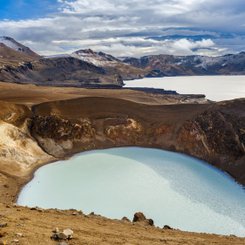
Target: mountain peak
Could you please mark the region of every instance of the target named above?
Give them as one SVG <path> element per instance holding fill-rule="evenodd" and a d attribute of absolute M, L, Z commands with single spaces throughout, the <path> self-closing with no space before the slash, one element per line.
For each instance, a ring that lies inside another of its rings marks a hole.
<path fill-rule="evenodd" d="M 75 53 L 79 53 L 92 54 L 96 54 L 96 52 L 95 52 L 91 49 L 80 49 L 82 50 L 75 51 Z"/>
<path fill-rule="evenodd" d="M 24 53 L 29 56 L 35 57 L 39 57 L 39 55 L 34 52 L 29 48 L 21 44 L 14 39 L 10 37 L 6 36 L 0 36 L 0 43 L 4 44 L 4 45 L 13 50 L 16 51 L 23 53 Z"/>
<path fill-rule="evenodd" d="M 114 57 L 108 54 L 101 52 L 96 52 L 90 49 L 82 49 L 77 51 L 76 50 L 73 54 L 72 52 L 72 57 L 77 58 L 84 61 L 91 63 L 97 66 L 109 66 L 113 64 L 121 61 Z"/>

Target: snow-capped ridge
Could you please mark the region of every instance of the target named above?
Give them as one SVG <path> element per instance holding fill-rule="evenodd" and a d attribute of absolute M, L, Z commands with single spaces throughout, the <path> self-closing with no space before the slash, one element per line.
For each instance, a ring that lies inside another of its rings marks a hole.
<path fill-rule="evenodd" d="M 97 66 L 112 66 L 119 62 L 121 63 L 121 61 L 111 55 L 101 52 L 96 52 L 90 49 L 86 49 L 82 50 L 79 50 L 71 54 L 72 57 L 79 59 Z"/>
<path fill-rule="evenodd" d="M 30 56 L 37 56 L 35 57 L 40 56 L 34 52 L 29 48 L 19 43 L 12 38 L 10 37 L 4 36 L 0 36 L 0 43 L 4 44 L 7 47 L 11 49 L 19 52 L 24 53 Z"/>
<path fill-rule="evenodd" d="M 60 58 L 68 58 L 72 56 L 69 54 L 55 54 L 57 55 L 52 55 L 44 56 L 45 59 Z"/>
<path fill-rule="evenodd" d="M 0 37 L 0 43 L 2 43 L 6 46 L 17 51 L 23 51 L 21 52 L 25 51 L 23 49 L 23 45 L 17 43 L 13 38 L 5 36 L 1 36 L 3 37 Z"/>

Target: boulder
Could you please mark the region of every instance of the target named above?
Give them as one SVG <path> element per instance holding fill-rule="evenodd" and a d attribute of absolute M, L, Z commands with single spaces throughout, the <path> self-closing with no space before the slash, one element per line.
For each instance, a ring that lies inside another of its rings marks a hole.
<path fill-rule="evenodd" d="M 147 225 L 154 226 L 154 221 L 152 219 L 148 219 L 145 221 L 149 224 Z"/>
<path fill-rule="evenodd" d="M 173 230 L 173 228 L 169 227 L 171 226 L 165 225 L 163 228 L 163 229 L 168 230 Z"/>
<path fill-rule="evenodd" d="M 69 238 L 62 232 L 56 234 L 57 240 L 65 240 Z"/>
<path fill-rule="evenodd" d="M 146 217 L 145 216 L 142 212 L 138 212 L 134 214 L 133 222 L 141 222 L 146 220 Z"/>
<path fill-rule="evenodd" d="M 66 236 L 66 240 L 67 238 L 68 240 L 73 238 L 73 234 L 74 232 L 70 229 L 66 229 L 62 231 L 64 232 L 62 233 Z"/>
<path fill-rule="evenodd" d="M 154 226 L 154 221 L 151 219 L 147 219 L 143 213 L 142 212 L 138 212 L 134 214 L 133 222 L 137 222 L 141 223 L 145 225 Z"/>
<path fill-rule="evenodd" d="M 65 240 L 69 240 L 73 238 L 73 236 L 74 232 L 70 229 L 66 229 L 62 231 L 64 232 L 60 232 L 58 228 L 56 228 L 53 230 L 53 234 L 51 235 L 51 239 L 60 241 Z"/>
<path fill-rule="evenodd" d="M 58 227 L 56 227 L 53 231 L 53 233 L 59 233 L 60 232 Z"/>
<path fill-rule="evenodd" d="M 127 217 L 123 217 L 122 220 L 123 221 L 127 222 L 131 222 Z"/>

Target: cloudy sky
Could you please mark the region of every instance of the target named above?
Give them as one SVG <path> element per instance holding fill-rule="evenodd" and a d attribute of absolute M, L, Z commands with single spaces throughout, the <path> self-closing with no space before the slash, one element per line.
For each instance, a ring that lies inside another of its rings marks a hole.
<path fill-rule="evenodd" d="M 245 49 L 245 0 L 239 0 L 116 0 L 0 0 L 0 36 L 10 36 L 30 47 L 35 51 L 44 55 L 62 53 L 68 53 L 80 49 L 90 48 L 99 51 L 103 51 L 118 56 L 142 56 L 150 54 L 164 54 L 187 55 L 197 54 L 206 55 L 216 55 L 239 52 Z"/>

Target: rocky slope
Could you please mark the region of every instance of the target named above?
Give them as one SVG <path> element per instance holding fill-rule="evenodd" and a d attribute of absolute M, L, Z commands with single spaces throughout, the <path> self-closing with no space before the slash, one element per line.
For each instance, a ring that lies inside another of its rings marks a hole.
<path fill-rule="evenodd" d="M 16 67 L 21 66 L 26 62 L 31 62 L 39 59 L 41 57 L 40 56 L 27 47 L 17 42 L 13 39 L 9 37 L 0 37 L 0 70 L 3 70 L 8 68 L 9 67 Z M 13 74 L 9 74 L 9 76 L 14 77 L 14 75 Z"/>
<path fill-rule="evenodd" d="M 238 238 L 234 236 L 221 236 L 209 234 L 203 234 L 184 232 L 177 230 L 158 228 L 152 226 L 146 225 L 141 222 L 131 222 L 125 218 L 123 221 L 107 219 L 98 215 L 84 215 L 81 211 L 69 210 L 71 211 L 54 210 L 30 209 L 17 206 L 7 205 L 0 204 L 1 224 L 6 227 L 0 228 L 0 242 L 7 244 L 40 245 L 53 245 L 62 244 L 79 245 L 83 244 L 94 245 L 100 244 L 101 245 L 116 244 L 121 245 L 125 244 L 136 245 L 160 245 L 164 244 L 173 245 L 191 245 L 195 244 L 202 245 L 244 245 L 244 238 Z M 57 228 L 61 230 L 69 228 L 74 232 L 72 240 L 60 242 L 52 240 L 50 237 Z M 134 217 L 128 217 L 131 219 Z"/>
<path fill-rule="evenodd" d="M 123 62 L 120 60 L 108 54 L 101 52 L 95 52 L 90 49 L 86 49 L 88 50 L 81 50 L 74 52 L 71 56 L 90 63 L 95 65 L 99 67 L 102 67 L 108 71 L 108 72 L 118 74 L 122 77 L 123 80 L 128 80 L 132 79 L 143 78 L 145 74 L 145 72 L 143 69 L 135 67 Z"/>
<path fill-rule="evenodd" d="M 231 175 L 240 183 L 245 184 L 245 109 L 245 99 L 218 103 L 199 115 L 193 120 L 185 122 L 179 133 L 177 140 L 180 146 L 177 146 L 176 150 L 181 151 L 202 159 L 222 169 Z"/>
<path fill-rule="evenodd" d="M 122 78 L 116 74 L 112 74 L 108 72 L 103 68 L 95 66 L 92 64 L 76 59 L 72 57 L 64 57 L 60 58 L 41 58 L 41 59 L 29 62 L 26 62 L 16 67 L 10 66 L 5 67 L 0 70 L 0 80 L 6 82 L 27 83 L 31 84 L 35 84 L 45 86 L 64 86 L 83 87 L 97 85 L 109 85 L 122 86 L 123 82 Z"/>
<path fill-rule="evenodd" d="M 29 125 L 32 114 L 29 108 L 23 105 L 18 105 L 1 101 L 0 106 L 0 155 L 0 202 L 12 202 L 18 192 L 21 185 L 30 179 L 35 168 L 51 161 L 55 159 L 54 158 L 42 150 L 35 139 L 30 135 Z"/>
<path fill-rule="evenodd" d="M 41 85 L 57 86 L 90 87 L 99 87 L 103 86 L 116 87 L 121 87 L 123 84 L 123 79 L 133 79 L 143 77 L 145 73 L 142 69 L 131 66 L 109 55 L 102 53 L 97 53 L 90 50 L 81 50 L 69 55 L 65 55 L 50 57 L 40 57 L 28 48 L 17 42 L 13 39 L 8 37 L 2 37 L 0 40 L 0 80 L 5 82 L 26 83 Z"/>
<path fill-rule="evenodd" d="M 9 66 L 16 67 L 21 65 L 25 62 L 29 62 L 35 60 L 36 58 L 37 57 L 30 56 L 27 54 L 17 51 L 14 50 L 8 47 L 4 44 L 0 42 L 0 69 L 4 69 L 4 68 Z"/>
<path fill-rule="evenodd" d="M 35 58 L 40 57 L 39 55 L 30 49 L 30 48 L 23 45 L 12 38 L 10 37 L 9 37 L 4 36 L 0 37 L 0 43 L 5 45 L 7 47 L 15 51 L 25 55 L 31 57 Z"/>
<path fill-rule="evenodd" d="M 33 167 L 37 166 L 42 163 L 50 161 L 52 158 L 41 149 L 38 144 L 35 140 L 31 135 L 29 130 L 29 126 L 31 115 L 31 111 L 25 106 L 21 105 L 17 105 L 1 101 L 0 124 L 0 163 L 1 169 L 8 173 L 12 175 L 21 176 L 25 176 L 28 172 L 30 173 L 33 169 Z"/>
<path fill-rule="evenodd" d="M 164 76 L 197 75 L 245 75 L 245 52 L 242 52 L 238 54 L 231 54 L 218 57 L 196 56 L 183 56 L 161 55 L 155 55 L 145 56 L 138 59 L 136 58 L 127 58 L 123 59 L 124 62 L 134 66 L 138 68 L 141 68 L 147 71 L 147 75 L 145 76 L 152 77 Z"/>

